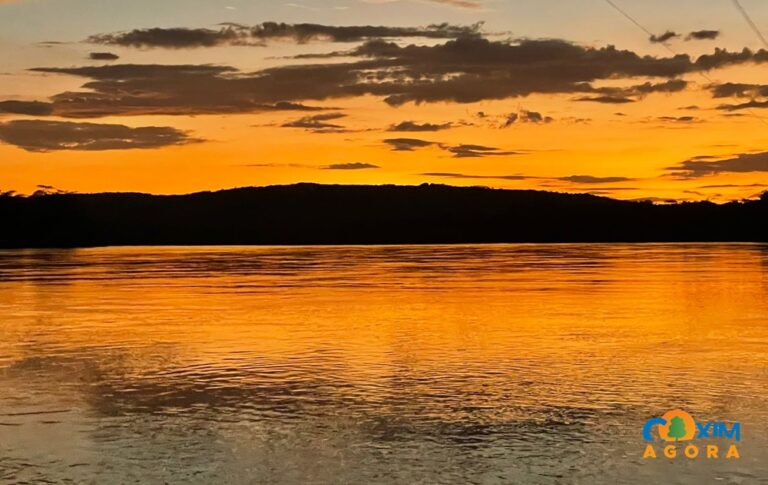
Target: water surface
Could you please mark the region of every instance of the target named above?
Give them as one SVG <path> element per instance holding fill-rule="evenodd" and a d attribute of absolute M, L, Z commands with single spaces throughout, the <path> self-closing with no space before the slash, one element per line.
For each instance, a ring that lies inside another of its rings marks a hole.
<path fill-rule="evenodd" d="M 43 481 L 89 483 L 542 483 L 757 483 L 768 475 L 768 246 L 744 244 L 649 245 L 533 245 L 217 248 L 114 248 L 71 250 L 0 251 L 0 481 L 15 483 Z M 698 418 L 742 422 L 741 460 L 643 460 L 642 424 L 650 417 L 681 407 Z"/>

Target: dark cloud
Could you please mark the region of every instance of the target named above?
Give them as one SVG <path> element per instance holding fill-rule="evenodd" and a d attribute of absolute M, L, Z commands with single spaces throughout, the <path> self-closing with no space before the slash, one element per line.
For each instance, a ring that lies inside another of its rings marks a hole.
<path fill-rule="evenodd" d="M 479 36 L 482 24 L 463 26 L 444 23 L 420 27 L 358 26 L 330 26 L 310 23 L 294 24 L 271 22 L 266 22 L 253 26 L 248 26 L 237 24 L 226 24 L 217 29 L 195 28 L 159 28 L 137 29 L 125 32 L 93 35 L 86 40 L 91 43 L 143 48 L 168 48 L 172 49 L 210 47 L 225 45 L 247 45 L 262 46 L 271 40 L 286 40 L 302 43 L 313 41 L 354 42 L 375 38 L 409 38 L 417 37 L 439 39 L 449 39 L 470 36 Z"/>
<path fill-rule="evenodd" d="M 429 141 L 419 139 L 409 138 L 392 138 L 390 139 L 385 139 L 384 143 L 388 144 L 394 151 L 412 151 L 416 149 L 434 145 L 437 143 Z"/>
<path fill-rule="evenodd" d="M 686 54 L 662 59 L 609 47 L 600 48 L 585 47 L 558 40 L 491 41 L 477 37 L 464 37 L 436 45 L 403 47 L 384 41 L 368 41 L 347 55 L 358 57 L 355 62 L 281 66 L 246 74 L 228 66 L 202 65 L 112 65 L 60 68 L 35 68 L 36 72 L 66 74 L 88 78 L 82 90 L 61 93 L 53 97 L 54 114 L 67 117 L 92 117 L 114 115 L 241 113 L 258 111 L 269 104 L 367 95 L 380 96 L 393 107 L 409 102 L 455 102 L 464 103 L 524 96 L 534 93 L 582 93 L 582 100 L 611 103 L 632 102 L 625 96 L 606 94 L 606 87 L 594 88 L 591 82 L 642 77 L 678 78 L 682 74 L 749 62 L 768 62 L 768 50 L 733 52 L 720 50 L 692 61 Z M 632 94 L 663 91 L 670 92 L 682 86 L 683 81 L 672 79 L 664 83 L 633 86 Z"/>
<path fill-rule="evenodd" d="M 146 127 L 132 128 L 124 125 L 64 122 L 36 120 L 15 120 L 0 124 L 0 141 L 34 152 L 44 152 L 58 150 L 84 150 L 88 151 L 122 149 L 144 149 L 185 144 L 200 140 L 190 139 L 186 133 L 170 127 Z"/>
<path fill-rule="evenodd" d="M 702 70 L 686 55 L 669 58 L 641 57 L 630 51 L 620 51 L 611 46 L 599 49 L 579 46 L 560 40 L 522 40 L 515 42 L 494 42 L 481 38 L 456 39 L 437 46 L 404 46 L 381 41 L 366 42 L 350 54 L 379 60 L 395 68 L 371 77 L 365 91 L 386 96 L 390 104 L 399 105 L 409 101 L 421 102 L 440 101 L 472 102 L 487 99 L 500 99 L 537 93 L 583 93 L 600 92 L 588 83 L 599 79 L 628 78 L 639 76 L 675 77 L 687 72 Z M 715 57 L 701 56 L 707 66 L 747 61 L 737 57 L 717 53 Z M 768 51 L 764 57 L 768 60 Z"/>
<path fill-rule="evenodd" d="M 623 91 L 627 94 L 634 94 L 639 95 L 655 93 L 670 93 L 684 91 L 688 85 L 687 81 L 680 79 L 673 79 L 659 83 L 655 83 L 647 82 L 643 84 L 633 86 Z"/>
<path fill-rule="evenodd" d="M 731 52 L 720 48 L 716 48 L 713 54 L 703 55 L 696 59 L 695 64 L 697 70 L 708 70 L 746 63 L 748 62 L 761 63 L 768 62 L 768 50 L 762 49 L 753 52 L 749 49 L 745 48 L 740 52 Z"/>
<path fill-rule="evenodd" d="M 119 56 L 113 53 L 109 52 L 91 52 L 89 55 L 89 59 L 94 60 L 113 61 L 119 59 Z"/>
<path fill-rule="evenodd" d="M 424 176 L 466 179 L 492 179 L 515 180 L 525 180 L 532 179 L 558 181 L 562 181 L 579 184 L 605 184 L 630 181 L 635 180 L 627 177 L 600 177 L 585 175 L 577 175 L 553 178 L 549 177 L 531 176 L 521 175 L 517 174 L 513 175 L 478 175 L 449 172 L 429 172 L 418 174 Z M 606 190 L 634 190 L 634 188 L 628 187 L 612 187 Z"/>
<path fill-rule="evenodd" d="M 352 163 L 341 163 L 328 165 L 327 167 L 324 167 L 324 169 L 329 170 L 350 170 L 373 169 L 377 169 L 381 167 L 368 163 L 354 162 Z"/>
<path fill-rule="evenodd" d="M 516 123 L 522 123 L 545 124 L 553 122 L 553 118 L 549 116 L 545 116 L 540 113 L 535 111 L 522 110 L 516 113 L 511 113 L 507 116 L 503 126 L 508 127 Z"/>
<path fill-rule="evenodd" d="M 514 124 L 518 121 L 520 117 L 519 117 L 518 113 L 510 113 L 507 117 L 503 125 L 504 127 L 508 127 Z"/>
<path fill-rule="evenodd" d="M 452 127 L 452 123 L 432 124 L 434 123 L 419 123 L 411 121 L 404 121 L 389 127 L 388 131 L 397 132 L 433 132 L 448 129 Z"/>
<path fill-rule="evenodd" d="M 454 158 L 479 158 L 489 156 L 520 155 L 524 152 L 503 151 L 499 148 L 473 144 L 466 144 L 452 145 L 411 138 L 394 138 L 392 139 L 385 139 L 384 143 L 388 144 L 394 151 L 413 151 L 416 149 L 432 146 L 436 146 L 452 154 Z"/>
<path fill-rule="evenodd" d="M 732 188 L 753 188 L 768 187 L 766 184 L 755 183 L 753 184 L 724 184 L 706 185 L 698 187 L 701 189 L 709 189 Z"/>
<path fill-rule="evenodd" d="M 592 118 L 574 117 L 564 117 L 566 118 L 562 118 L 562 120 L 568 122 L 576 124 L 588 124 L 592 122 Z"/>
<path fill-rule="evenodd" d="M 173 49 L 199 47 L 213 47 L 219 45 L 231 44 L 242 45 L 248 44 L 248 35 L 239 28 L 231 26 L 227 26 L 217 30 L 198 28 L 158 28 L 138 29 L 125 32 L 92 35 L 86 41 L 94 44 L 115 45 L 129 47 L 152 47 Z"/>
<path fill-rule="evenodd" d="M 686 37 L 685 41 L 698 40 L 712 40 L 716 39 L 720 36 L 721 32 L 718 30 L 700 30 L 698 31 L 694 31 L 689 33 Z"/>
<path fill-rule="evenodd" d="M 388 103 L 395 106 L 411 101 L 420 102 L 443 101 L 467 102 L 521 96 L 533 93 L 605 93 L 606 88 L 593 88 L 592 81 L 645 76 L 674 78 L 686 73 L 706 70 L 747 62 L 768 62 L 768 50 L 732 52 L 717 49 L 713 54 L 701 56 L 694 61 L 688 55 L 678 55 L 670 58 L 640 57 L 635 52 L 618 50 L 612 46 L 601 48 L 582 47 L 562 40 L 536 40 L 524 39 L 511 42 L 492 41 L 482 38 L 463 38 L 432 46 L 400 46 L 392 42 L 372 41 L 339 55 L 364 57 L 390 67 L 384 71 L 368 72 L 364 85 L 356 88 L 367 93 L 385 96 Z M 634 87 L 630 94 L 659 91 L 673 92 L 685 86 L 684 81 L 674 79 L 674 82 L 651 89 L 641 86 Z"/>
<path fill-rule="evenodd" d="M 735 97 L 745 97 L 768 96 L 768 85 L 740 83 L 732 83 L 730 82 L 726 83 L 709 85 L 711 91 L 714 98 Z"/>
<path fill-rule="evenodd" d="M 668 168 L 673 176 L 688 178 L 695 178 L 710 175 L 714 175 L 722 173 L 737 173 L 768 172 L 768 152 L 759 152 L 761 153 L 741 154 L 728 158 L 717 159 L 711 156 L 702 156 L 693 158 L 685 161 L 679 164 Z"/>
<path fill-rule="evenodd" d="M 317 132 L 333 131 L 337 132 L 346 128 L 344 126 L 334 123 L 330 123 L 330 121 L 346 117 L 346 114 L 338 112 L 331 112 L 303 117 L 297 120 L 283 124 L 282 127 L 298 128 L 302 128 Z"/>
<path fill-rule="evenodd" d="M 91 78 L 83 87 L 88 90 L 60 93 L 52 98 L 55 115 L 74 118 L 82 118 L 119 115 L 165 114 L 169 115 L 235 113 L 281 110 L 313 111 L 321 109 L 297 103 L 298 98 L 324 99 L 333 95 L 340 84 L 354 79 L 354 75 L 328 66 L 307 66 L 298 73 L 288 68 L 245 76 L 232 67 L 205 65 L 137 65 L 125 64 L 67 68 L 41 68 L 32 70 L 39 72 L 65 74 Z"/>
<path fill-rule="evenodd" d="M 224 76 L 238 71 L 232 67 L 204 65 L 144 65 L 122 64 L 65 68 L 39 68 L 32 71 L 73 75 L 92 79 L 82 86 L 86 90 L 75 92 L 63 92 L 52 97 L 55 114 L 66 117 L 83 118 L 117 115 L 174 114 L 199 114 L 254 111 L 262 104 L 246 94 L 242 88 L 236 91 L 237 79 Z"/>
<path fill-rule="evenodd" d="M 259 105 L 259 109 L 267 110 L 284 111 L 320 111 L 330 109 L 337 109 L 335 108 L 327 108 L 314 106 L 310 106 L 303 104 L 299 103 L 285 102 L 277 102 L 277 103 L 266 105 Z"/>
<path fill-rule="evenodd" d="M 478 158 L 490 156 L 497 156 L 518 155 L 522 152 L 507 151 L 503 151 L 499 148 L 480 145 L 468 144 L 460 144 L 462 145 L 450 146 L 440 146 L 444 149 L 453 154 L 454 158 Z"/>
<path fill-rule="evenodd" d="M 718 106 L 717 109 L 727 111 L 735 111 L 751 109 L 756 108 L 758 109 L 763 108 L 768 108 L 768 100 L 754 100 L 742 103 L 734 104 L 723 104 Z M 735 116 L 736 114 L 731 113 L 729 116 Z"/>
<path fill-rule="evenodd" d="M 618 104 L 635 102 L 637 98 L 642 98 L 650 94 L 657 93 L 673 93 L 682 91 L 686 89 L 689 83 L 681 79 L 671 79 L 666 81 L 654 83 L 650 82 L 626 87 L 602 87 L 592 90 L 596 93 L 601 94 L 601 96 L 586 96 L 576 99 L 576 101 L 586 101 L 597 102 L 607 104 Z"/>
<path fill-rule="evenodd" d="M 602 184 L 631 181 L 635 179 L 615 176 L 611 177 L 601 177 L 586 175 L 572 175 L 574 176 L 560 177 L 555 180 L 557 180 L 581 184 Z M 612 187 L 611 190 L 615 190 Z"/>
<path fill-rule="evenodd" d="M 515 180 L 525 180 L 531 178 L 531 177 L 520 175 L 474 175 L 458 173 L 444 172 L 429 172 L 418 174 L 422 176 L 447 178 L 466 179 L 492 179 Z"/>
<path fill-rule="evenodd" d="M 680 117 L 672 116 L 660 116 L 656 118 L 659 121 L 678 123 L 694 123 L 702 121 L 702 120 L 696 117 L 692 116 L 678 116 Z"/>
<path fill-rule="evenodd" d="M 662 34 L 658 35 L 650 35 L 649 41 L 653 43 L 664 43 L 674 38 L 680 37 L 680 34 L 673 31 L 667 31 Z"/>
<path fill-rule="evenodd" d="M 589 96 L 576 98 L 575 101 L 584 102 L 594 102 L 606 104 L 621 104 L 632 103 L 636 100 L 622 96 L 606 96 Z"/>
<path fill-rule="evenodd" d="M 45 116 L 53 114 L 53 104 L 44 102 L 34 101 L 21 101 L 9 100 L 9 101 L 0 101 L 0 113 L 15 114 L 37 116 Z"/>

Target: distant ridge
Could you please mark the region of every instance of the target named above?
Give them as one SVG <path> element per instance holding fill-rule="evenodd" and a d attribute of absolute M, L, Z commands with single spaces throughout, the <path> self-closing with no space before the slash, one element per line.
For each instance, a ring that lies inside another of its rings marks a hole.
<path fill-rule="evenodd" d="M 0 196 L 0 247 L 80 247 L 118 245 L 252 245 L 549 242 L 753 241 L 768 241 L 768 192 L 758 201 L 735 202 L 719 205 L 707 202 L 655 205 L 649 203 L 621 201 L 591 195 L 436 185 L 406 186 L 323 185 L 305 183 L 293 185 L 244 188 L 170 196 L 131 193 L 57 194 L 27 197 Z"/>

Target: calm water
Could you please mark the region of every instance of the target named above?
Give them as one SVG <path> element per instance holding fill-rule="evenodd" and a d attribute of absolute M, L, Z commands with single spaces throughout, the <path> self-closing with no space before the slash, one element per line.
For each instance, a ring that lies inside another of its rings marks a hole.
<path fill-rule="evenodd" d="M 767 245 L 707 245 L 525 245 L 296 248 L 124 248 L 0 252 L 0 482 L 136 483 L 536 483 L 764 483 L 768 477 L 768 251 Z M 741 421 L 740 460 L 643 460 L 642 424 L 649 418 L 680 407 L 702 420 Z"/>

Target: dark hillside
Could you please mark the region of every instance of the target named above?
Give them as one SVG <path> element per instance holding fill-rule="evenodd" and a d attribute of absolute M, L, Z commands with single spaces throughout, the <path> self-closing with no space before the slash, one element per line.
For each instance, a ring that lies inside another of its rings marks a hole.
<path fill-rule="evenodd" d="M 0 216 L 3 222 L 0 247 L 62 247 L 122 245 L 352 244 L 509 242 L 666 241 L 768 241 L 768 196 L 759 201 L 737 202 L 720 205 L 706 202 L 669 205 L 621 201 L 588 195 L 455 187 L 439 185 L 405 186 L 351 186 L 299 184 L 295 185 L 237 189 L 176 196 L 161 196 L 127 193 L 84 194 L 60 194 L 23 197 L 0 197 Z"/>

